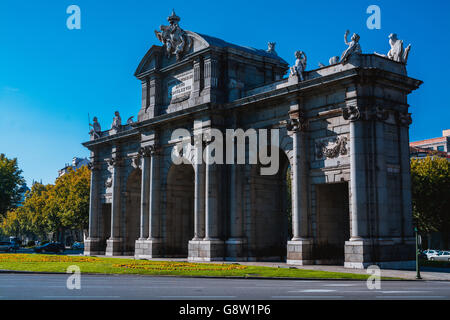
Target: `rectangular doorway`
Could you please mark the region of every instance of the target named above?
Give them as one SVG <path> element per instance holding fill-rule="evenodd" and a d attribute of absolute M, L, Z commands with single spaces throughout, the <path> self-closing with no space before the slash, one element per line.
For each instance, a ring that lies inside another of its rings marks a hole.
<path fill-rule="evenodd" d="M 348 182 L 339 183 L 316 185 L 316 202 L 317 234 L 313 255 L 318 264 L 333 264 L 344 265 L 344 251 L 345 241 L 349 241 L 350 233 L 349 202 L 349 197 Z"/>

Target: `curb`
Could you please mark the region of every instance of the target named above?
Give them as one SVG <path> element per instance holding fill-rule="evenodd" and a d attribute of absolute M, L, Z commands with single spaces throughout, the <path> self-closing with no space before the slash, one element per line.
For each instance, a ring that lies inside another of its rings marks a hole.
<path fill-rule="evenodd" d="M 125 274 L 103 273 L 86 273 L 82 272 L 83 275 L 100 276 L 134 276 L 151 277 L 174 278 L 193 278 L 216 279 L 231 279 L 244 280 L 248 279 L 255 280 L 305 280 L 328 281 L 367 281 L 367 279 L 336 278 L 309 278 L 287 277 L 266 277 L 244 276 L 205 276 L 167 275 L 158 275 L 136 274 Z M 31 271 L 12 270 L 0 270 L 0 274 L 35 274 L 50 275 L 54 274 L 61 275 L 66 275 L 69 273 L 57 272 Z M 399 279 L 381 279 L 384 281 L 419 281 L 415 279 L 397 278 Z M 422 280 L 421 281 L 446 281 L 444 280 Z"/>

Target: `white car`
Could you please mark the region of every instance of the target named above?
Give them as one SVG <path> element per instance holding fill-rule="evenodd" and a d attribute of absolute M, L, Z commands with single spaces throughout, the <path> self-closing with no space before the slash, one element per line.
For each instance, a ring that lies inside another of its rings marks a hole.
<path fill-rule="evenodd" d="M 432 255 L 433 256 L 438 255 L 440 251 L 436 250 L 433 250 L 429 249 L 422 252 L 427 256 L 427 258 L 429 261 Z"/>
<path fill-rule="evenodd" d="M 441 251 L 438 255 L 434 255 L 429 258 L 429 260 L 434 261 L 449 261 L 450 263 L 450 251 Z"/>

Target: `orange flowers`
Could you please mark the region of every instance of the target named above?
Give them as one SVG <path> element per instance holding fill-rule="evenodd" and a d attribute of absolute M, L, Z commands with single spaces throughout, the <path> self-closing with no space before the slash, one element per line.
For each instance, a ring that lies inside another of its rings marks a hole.
<path fill-rule="evenodd" d="M 206 264 L 196 263 L 174 262 L 133 262 L 135 263 L 123 264 L 113 264 L 113 267 L 133 269 L 139 269 L 157 271 L 220 271 L 239 270 L 246 269 L 246 266 L 230 264 Z"/>

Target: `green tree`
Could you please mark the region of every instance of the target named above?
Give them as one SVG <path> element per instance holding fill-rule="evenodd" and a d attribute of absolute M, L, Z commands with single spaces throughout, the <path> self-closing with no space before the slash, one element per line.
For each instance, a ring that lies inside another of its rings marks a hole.
<path fill-rule="evenodd" d="M 4 234 L 11 236 L 19 236 L 22 232 L 23 231 L 20 224 L 20 220 L 18 216 L 18 212 L 14 210 L 12 211 L 8 211 L 5 216 L 5 217 L 2 218 L 1 228 L 2 228 Z"/>
<path fill-rule="evenodd" d="M 29 235 L 34 234 L 44 238 L 46 233 L 50 231 L 44 215 L 44 211 L 47 195 L 46 197 L 47 186 L 37 183 L 32 186 L 32 189 L 26 193 L 23 205 L 13 210 L 7 212 L 6 216 L 2 220 L 1 227 L 4 234 L 12 236 Z"/>
<path fill-rule="evenodd" d="M 56 180 L 54 185 L 50 184 L 46 185 L 35 183 L 29 192 L 27 192 L 22 206 L 8 212 L 1 222 L 0 226 L 5 234 L 17 236 L 21 235 L 34 234 L 44 239 L 48 233 L 56 233 L 59 240 L 59 232 L 65 229 L 79 230 L 88 228 L 90 183 L 90 170 L 85 166 L 75 171 L 70 168 L 67 173 Z"/>
<path fill-rule="evenodd" d="M 443 239 L 448 244 L 448 235 L 450 231 L 450 212 L 449 208 L 450 202 L 450 163 L 446 158 L 432 157 L 428 157 L 424 159 L 411 159 L 412 192 L 413 216 L 420 230 L 427 233 L 435 231 L 443 233 L 447 237 Z"/>
<path fill-rule="evenodd" d="M 8 211 L 17 207 L 21 200 L 21 196 L 20 189 L 21 185 L 25 182 L 22 176 L 22 170 L 19 169 L 16 157 L 13 159 L 8 159 L 4 154 L 0 154 L 0 215 L 5 216 Z"/>
<path fill-rule="evenodd" d="M 57 179 L 54 186 L 49 191 L 47 204 L 45 210 L 49 223 L 52 223 L 52 229 L 57 231 L 61 228 L 76 229 L 87 229 L 89 216 L 90 177 L 90 171 L 86 165 L 75 171 L 70 168 L 67 173 Z"/>
<path fill-rule="evenodd" d="M 26 195 L 25 200 L 22 207 L 18 208 L 24 211 L 28 218 L 28 225 L 25 231 L 28 233 L 34 234 L 42 238 L 45 238 L 47 233 L 53 231 L 50 224 L 49 224 L 47 215 L 45 209 L 49 196 L 49 191 L 52 187 L 52 185 L 45 185 L 38 183 L 34 183 L 30 191 Z"/>

